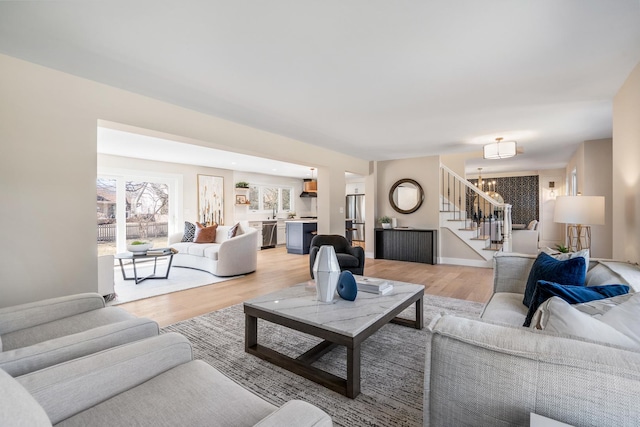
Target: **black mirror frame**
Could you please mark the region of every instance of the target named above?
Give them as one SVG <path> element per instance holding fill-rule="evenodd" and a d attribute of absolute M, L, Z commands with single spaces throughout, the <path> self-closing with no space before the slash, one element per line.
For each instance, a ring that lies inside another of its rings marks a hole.
<path fill-rule="evenodd" d="M 424 201 L 425 195 L 423 189 L 419 183 L 415 180 L 406 178 L 407 179 L 401 179 L 394 183 L 389 192 L 389 201 L 393 209 L 398 212 L 404 214 L 408 214 L 412 213 L 416 211 L 420 208 Z M 400 209 L 396 204 L 394 200 L 394 193 L 398 186 L 404 183 L 410 183 L 416 186 L 419 192 L 420 197 L 418 202 L 413 208 L 406 210 Z"/>

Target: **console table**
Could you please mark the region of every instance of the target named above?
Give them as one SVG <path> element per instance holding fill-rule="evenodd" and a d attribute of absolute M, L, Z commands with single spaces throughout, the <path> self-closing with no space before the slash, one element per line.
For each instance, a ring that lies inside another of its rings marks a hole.
<path fill-rule="evenodd" d="M 431 229 L 419 229 L 405 228 L 385 229 L 377 228 L 375 231 L 375 253 L 374 255 L 376 259 L 384 259 L 417 262 L 432 264 L 437 264 L 437 230 Z"/>

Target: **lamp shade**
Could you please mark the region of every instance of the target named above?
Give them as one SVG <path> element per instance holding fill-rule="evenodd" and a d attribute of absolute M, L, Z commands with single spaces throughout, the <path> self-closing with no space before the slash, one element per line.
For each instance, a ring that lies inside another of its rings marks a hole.
<path fill-rule="evenodd" d="M 554 217 L 554 222 L 559 223 L 593 225 L 601 225 L 605 224 L 605 200 L 604 196 L 557 196 L 555 200 Z"/>
<path fill-rule="evenodd" d="M 483 149 L 483 155 L 484 159 L 502 159 L 512 157 L 517 154 L 517 146 L 516 141 L 500 141 L 485 145 Z"/>

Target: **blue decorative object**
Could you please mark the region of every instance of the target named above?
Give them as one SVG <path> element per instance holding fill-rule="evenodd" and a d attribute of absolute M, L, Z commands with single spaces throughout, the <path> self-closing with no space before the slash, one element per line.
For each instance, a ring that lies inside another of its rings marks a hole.
<path fill-rule="evenodd" d="M 353 275 L 350 271 L 344 271 L 340 273 L 338 281 L 337 290 L 340 297 L 346 300 L 351 301 L 355 301 L 357 294 L 357 284 L 355 279 Z"/>
<path fill-rule="evenodd" d="M 523 326 L 528 327 L 538 307 L 548 299 L 554 296 L 561 298 L 570 304 L 577 304 L 626 294 L 630 291 L 630 286 L 619 284 L 591 286 L 567 286 L 547 281 L 539 280 L 537 284 L 525 322 Z"/>
<path fill-rule="evenodd" d="M 523 302 L 525 306 L 530 307 L 538 280 L 544 280 L 565 285 L 584 286 L 586 275 L 585 260 L 582 256 L 566 260 L 560 261 L 545 253 L 541 252 L 533 263 L 527 282 Z"/>

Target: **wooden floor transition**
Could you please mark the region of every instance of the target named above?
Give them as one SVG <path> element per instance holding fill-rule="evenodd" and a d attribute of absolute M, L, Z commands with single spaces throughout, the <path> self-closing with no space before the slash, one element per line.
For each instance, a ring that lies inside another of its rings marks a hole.
<path fill-rule="evenodd" d="M 310 280 L 308 255 L 287 254 L 285 247 L 259 251 L 257 271 L 243 277 L 219 283 L 127 303 L 118 306 L 138 316 L 151 318 L 163 327 L 180 321 L 243 302 L 248 299 Z M 430 265 L 418 263 L 372 259 L 366 258 L 364 275 L 425 285 L 425 293 L 479 302 L 487 302 L 492 294 L 492 269 L 446 265 Z"/>

